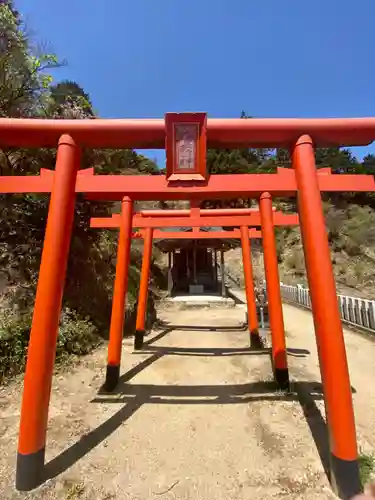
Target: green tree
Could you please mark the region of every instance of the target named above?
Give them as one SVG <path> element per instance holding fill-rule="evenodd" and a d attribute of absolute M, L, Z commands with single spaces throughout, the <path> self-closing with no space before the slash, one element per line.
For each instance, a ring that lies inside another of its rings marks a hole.
<path fill-rule="evenodd" d="M 364 173 L 372 175 L 375 175 L 375 155 L 371 154 L 367 155 L 363 158 L 362 166 Z"/>
<path fill-rule="evenodd" d="M 78 83 L 65 80 L 54 85 L 48 71 L 59 66 L 56 56 L 40 54 L 30 43 L 23 28 L 22 20 L 10 2 L 0 1 L 0 117 L 46 117 L 58 119 L 96 119 L 90 97 Z M 115 264 L 117 233 L 112 231 L 102 231 L 89 228 L 90 217 L 96 215 L 109 216 L 118 205 L 89 202 L 79 195 L 76 202 L 74 224 L 63 305 L 65 311 L 68 306 L 70 314 L 63 314 L 63 318 L 77 318 L 70 322 L 69 328 L 75 329 L 78 343 L 85 318 L 90 317 L 92 326 L 104 333 L 108 331 Z M 0 196 L 0 264 L 6 283 L 6 291 L 2 295 L 2 304 L 6 303 L 13 312 L 11 324 L 6 321 L 7 331 L 24 332 L 25 317 L 29 320 L 34 300 L 48 208 L 48 196 L 28 195 Z M 99 172 L 137 174 L 158 174 L 159 170 L 153 161 L 131 150 L 83 150 L 81 168 L 93 167 Z M 56 150 L 51 148 L 26 149 L 14 148 L 4 148 L 0 153 L 0 175 L 35 175 L 43 168 L 55 169 Z M 133 249 L 129 293 L 134 298 L 136 294 L 137 275 L 141 258 L 138 249 Z M 1 339 L 3 319 L 0 313 L 0 357 L 2 356 Z M 27 334 L 23 340 L 27 342 Z"/>
<path fill-rule="evenodd" d="M 64 80 L 55 85 L 51 86 L 50 91 L 50 99 L 49 103 L 48 114 L 56 118 L 63 118 L 78 119 L 89 118 L 94 116 L 91 100 L 89 95 L 85 92 L 83 88 L 73 81 Z"/>
<path fill-rule="evenodd" d="M 55 54 L 39 54 L 37 50 L 32 50 L 28 42 L 24 28 L 18 14 L 11 2 L 2 2 L 0 6 L 0 116 L 25 117 L 43 115 L 45 111 L 46 100 L 49 96 L 49 87 L 52 79 L 49 71 L 60 65 Z"/>
<path fill-rule="evenodd" d="M 334 173 L 355 173 L 358 169 L 360 165 L 357 159 L 353 155 L 350 150 L 332 147 L 330 148 L 317 148 L 315 154 L 316 164 L 317 168 L 330 167 Z"/>

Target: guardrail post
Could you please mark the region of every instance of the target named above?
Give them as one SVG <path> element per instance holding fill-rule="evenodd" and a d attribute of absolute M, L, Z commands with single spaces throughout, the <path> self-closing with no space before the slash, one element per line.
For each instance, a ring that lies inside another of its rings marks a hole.
<path fill-rule="evenodd" d="M 364 327 L 368 328 L 369 327 L 367 311 L 368 311 L 368 305 L 369 301 L 367 300 L 361 300 L 360 303 L 360 314 L 362 319 L 362 323 Z"/>
<path fill-rule="evenodd" d="M 300 303 L 301 303 L 301 298 L 302 292 L 303 290 L 302 285 L 297 285 L 297 302 Z"/>
<path fill-rule="evenodd" d="M 368 310 L 369 318 L 369 324 L 371 329 L 375 330 L 375 301 L 371 301 L 371 302 L 369 305 L 369 312 Z"/>
<path fill-rule="evenodd" d="M 353 323 L 355 322 L 354 308 L 353 305 L 353 299 L 352 297 L 348 297 L 348 309 L 349 321 Z"/>
<path fill-rule="evenodd" d="M 348 298 L 349 297 L 345 296 L 343 298 L 344 319 L 348 321 L 350 318 L 349 319 L 348 302 Z"/>

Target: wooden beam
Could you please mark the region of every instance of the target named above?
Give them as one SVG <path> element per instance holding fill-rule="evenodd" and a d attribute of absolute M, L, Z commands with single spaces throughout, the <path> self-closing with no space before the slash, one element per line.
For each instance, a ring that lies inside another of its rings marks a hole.
<path fill-rule="evenodd" d="M 240 230 L 224 231 L 220 231 L 206 232 L 202 231 L 194 232 L 170 232 L 158 230 L 154 231 L 153 239 L 166 239 L 189 240 L 217 239 L 241 239 Z M 261 230 L 249 229 L 249 238 L 254 239 L 258 239 L 262 238 Z M 144 235 L 142 231 L 131 234 L 133 239 L 142 239 Z M 90 226 L 93 227 L 101 227 L 99 226 Z"/>
<path fill-rule="evenodd" d="M 218 227 L 234 227 L 243 225 L 248 226 L 260 226 L 261 222 L 259 212 L 248 216 L 232 216 L 210 217 L 176 217 L 170 218 L 156 217 L 133 217 L 133 228 L 145 228 L 149 227 L 156 228 L 167 227 Z M 103 228 L 118 228 L 120 224 L 120 217 L 116 214 L 111 217 L 100 218 L 91 218 L 90 223 L 90 227 Z M 274 224 L 279 226 L 299 225 L 299 219 L 297 214 L 286 214 L 279 212 L 274 212 Z"/>
<path fill-rule="evenodd" d="M 296 141 L 299 136 L 307 134 L 313 138 L 315 147 L 368 145 L 375 140 L 375 117 L 367 118 L 331 118 L 295 119 L 291 118 L 253 119 L 207 119 L 207 144 L 209 148 L 258 147 L 267 148 L 283 147 L 287 148 Z M 165 145 L 166 128 L 164 119 L 115 119 L 65 120 L 0 118 L 0 144 L 4 146 L 27 147 L 56 147 L 60 136 L 69 133 L 80 146 L 92 148 L 129 148 L 164 149 Z"/>
<path fill-rule="evenodd" d="M 87 170 L 77 176 L 76 187 L 76 193 L 86 193 L 86 198 L 104 201 L 122 200 L 125 195 L 134 200 L 176 200 L 229 199 L 239 197 L 248 197 L 257 198 L 264 192 L 268 192 L 275 197 L 291 197 L 296 195 L 297 189 L 294 170 L 288 169 L 280 169 L 274 174 L 242 174 L 212 175 L 206 183 L 184 182 L 168 183 L 165 176 L 109 175 L 94 175 Z M 328 174 L 324 168 L 322 172 L 318 170 L 318 180 L 320 192 L 375 192 L 375 178 L 370 175 L 364 175 Z M 40 176 L 6 176 L 0 177 L 0 193 L 47 193 L 51 192 L 53 181 L 53 172 L 45 173 Z"/>
<path fill-rule="evenodd" d="M 199 207 L 195 207 L 192 209 L 159 209 L 141 210 L 136 212 L 136 215 L 146 217 L 170 217 L 193 216 L 218 216 L 241 215 L 250 215 L 254 213 L 259 212 L 259 208 L 245 208 L 201 209 Z M 273 207 L 273 211 L 277 211 L 275 207 Z"/>

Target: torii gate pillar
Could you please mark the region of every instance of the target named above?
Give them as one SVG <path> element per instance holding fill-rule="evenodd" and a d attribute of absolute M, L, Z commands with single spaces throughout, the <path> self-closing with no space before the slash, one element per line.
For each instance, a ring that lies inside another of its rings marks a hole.
<path fill-rule="evenodd" d="M 336 289 L 321 198 L 316 170 L 314 150 L 312 140 L 307 134 L 297 140 L 293 153 L 293 167 L 295 171 L 298 190 L 298 206 L 306 269 L 309 285 L 324 395 L 328 428 L 329 432 L 331 477 L 333 487 L 341 498 L 348 499 L 361 491 L 355 425 L 350 381 L 342 326 L 337 301 Z"/>
<path fill-rule="evenodd" d="M 126 306 L 126 298 L 128 286 L 128 280 L 130 256 L 132 236 L 132 219 L 133 215 L 132 211 L 133 205 L 129 197 L 124 197 L 122 202 L 121 219 L 118 240 L 116 270 L 113 297 L 108 349 L 108 359 L 105 384 L 105 389 L 112 392 L 117 385 L 119 379 L 121 359 L 124 321 Z"/>
<path fill-rule="evenodd" d="M 243 263 L 245 288 L 247 303 L 247 309 L 248 327 L 250 335 L 250 347 L 259 348 L 263 347 L 258 330 L 258 324 L 255 293 L 254 284 L 253 271 L 251 249 L 249 235 L 249 231 L 247 226 L 241 226 L 240 230 L 241 232 L 241 239 Z"/>
<path fill-rule="evenodd" d="M 270 193 L 263 193 L 260 198 L 259 205 L 261 217 L 261 222 L 263 245 L 264 264 L 267 289 L 269 315 L 272 343 L 272 360 L 275 379 L 280 388 L 285 389 L 289 387 L 289 376 L 287 362 L 285 335 L 279 277 L 275 235 L 273 219 L 272 204 L 272 199 Z"/>
<path fill-rule="evenodd" d="M 138 299 L 135 336 L 134 341 L 134 350 L 141 350 L 143 346 L 145 332 L 147 308 L 148 293 L 150 272 L 152 254 L 153 228 L 146 228 L 145 232 L 142 264 L 140 281 Z"/>
<path fill-rule="evenodd" d="M 75 200 L 75 187 L 80 158 L 79 150 L 74 141 L 69 135 L 62 135 L 58 144 L 55 174 L 50 201 L 33 316 L 24 382 L 16 473 L 16 488 L 20 491 L 28 491 L 37 487 L 43 480 L 46 435 L 49 405 L 60 313 L 74 216 Z"/>

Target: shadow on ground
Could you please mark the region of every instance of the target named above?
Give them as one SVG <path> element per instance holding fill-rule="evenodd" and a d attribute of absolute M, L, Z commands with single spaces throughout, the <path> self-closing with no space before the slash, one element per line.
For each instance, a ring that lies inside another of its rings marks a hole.
<path fill-rule="evenodd" d="M 179 325 L 170 323 L 166 321 L 158 321 L 158 327 L 162 328 L 166 328 L 170 330 L 191 331 L 215 331 L 219 332 L 232 331 L 244 331 L 247 327 L 247 323 L 239 323 L 235 325 L 230 326 L 210 325 Z"/>
<path fill-rule="evenodd" d="M 274 381 L 227 385 L 178 385 L 128 384 L 131 379 L 164 356 L 176 355 L 185 356 L 205 356 L 270 355 L 270 349 L 256 350 L 249 348 L 185 348 L 157 346 L 152 345 L 169 333 L 175 327 L 171 325 L 143 344 L 145 349 L 140 354 L 149 354 L 149 357 L 122 375 L 116 389 L 111 393 L 107 393 L 101 388 L 91 404 L 116 404 L 120 406 L 118 411 L 96 428 L 91 431 L 48 463 L 45 467 L 45 480 L 54 478 L 68 469 L 106 439 L 144 405 L 156 404 L 175 405 L 209 405 L 250 404 L 257 401 L 268 401 L 274 404 L 281 401 L 298 401 L 308 424 L 326 474 L 329 478 L 329 442 L 325 421 L 316 403 L 323 399 L 323 388 L 321 382 L 293 382 L 290 391 L 280 391 Z M 307 356 L 309 351 L 302 349 L 288 349 L 289 354 L 297 356 Z"/>

